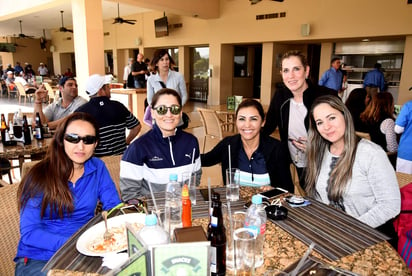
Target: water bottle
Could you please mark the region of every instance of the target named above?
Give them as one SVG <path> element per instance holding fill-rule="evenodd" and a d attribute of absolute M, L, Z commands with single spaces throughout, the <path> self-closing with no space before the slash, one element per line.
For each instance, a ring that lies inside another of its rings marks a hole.
<path fill-rule="evenodd" d="M 254 195 L 252 198 L 252 204 L 247 210 L 245 221 L 245 226 L 255 233 L 257 237 L 256 239 L 255 254 L 255 267 L 259 267 L 263 264 L 264 260 L 263 253 L 263 248 L 265 240 L 265 236 L 267 216 L 263 205 L 262 204 L 262 197 L 258 195 Z"/>
<path fill-rule="evenodd" d="M 164 229 L 168 232 L 170 236 L 170 240 L 173 240 L 173 234 L 175 228 L 182 228 L 181 213 L 182 204 L 181 195 L 181 186 L 177 179 L 178 179 L 177 174 L 170 174 L 169 178 L 169 182 L 166 187 L 165 204 L 165 218 Z"/>
<path fill-rule="evenodd" d="M 150 214 L 145 216 L 145 225 L 138 233 L 138 234 L 143 241 L 149 246 L 169 243 L 169 236 L 167 232 L 161 227 L 157 224 L 157 218 L 155 214 Z"/>

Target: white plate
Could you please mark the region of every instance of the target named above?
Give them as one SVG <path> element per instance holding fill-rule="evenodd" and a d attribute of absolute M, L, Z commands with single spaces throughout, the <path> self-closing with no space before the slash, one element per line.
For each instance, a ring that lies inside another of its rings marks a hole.
<path fill-rule="evenodd" d="M 101 221 L 84 232 L 78 239 L 76 245 L 76 249 L 81 253 L 88 256 L 103 256 L 107 254 L 115 252 L 119 252 L 127 249 L 127 245 L 122 249 L 116 251 L 100 253 L 88 250 L 88 245 L 96 239 L 96 237 L 103 236 L 105 229 L 104 221 Z M 107 224 L 108 222 L 108 228 L 115 227 L 119 227 L 123 225 L 127 222 L 132 223 L 140 223 L 144 225 L 145 219 L 145 214 L 141 213 L 132 213 L 118 216 L 108 219 Z"/>

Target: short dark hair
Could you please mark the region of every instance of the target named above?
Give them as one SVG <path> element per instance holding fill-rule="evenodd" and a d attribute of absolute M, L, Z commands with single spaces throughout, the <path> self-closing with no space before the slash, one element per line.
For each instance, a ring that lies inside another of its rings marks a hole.
<path fill-rule="evenodd" d="M 154 107 L 159 99 L 161 95 L 170 95 L 175 96 L 180 106 L 182 106 L 182 100 L 180 94 L 176 91 L 172 89 L 168 88 L 163 88 L 159 90 L 158 90 L 154 95 L 152 99 L 151 106 Z"/>
<path fill-rule="evenodd" d="M 169 66 L 170 68 L 172 64 L 176 64 L 175 62 L 169 53 L 167 49 L 158 49 L 154 52 L 152 60 L 150 64 L 152 68 L 156 71 L 158 69 L 156 65 L 161 58 L 165 55 L 167 54 L 169 58 L 170 62 Z"/>
<path fill-rule="evenodd" d="M 61 78 L 59 82 L 60 87 L 61 86 L 64 86 L 65 84 L 68 80 L 72 80 L 76 81 L 77 80 L 73 77 L 69 77 L 65 76 Z"/>
<path fill-rule="evenodd" d="M 374 68 L 379 69 L 383 66 L 379 63 L 375 63 L 374 66 Z"/>
<path fill-rule="evenodd" d="M 336 57 L 334 57 L 333 59 L 332 57 L 331 64 L 338 60 L 342 60 L 340 58 Z"/>
<path fill-rule="evenodd" d="M 254 99 L 248 98 L 247 98 L 240 103 L 236 111 L 236 118 L 240 109 L 248 107 L 252 107 L 256 108 L 256 109 L 261 117 L 261 118 L 263 122 L 265 118 L 265 114 L 262 106 L 261 103 Z"/>

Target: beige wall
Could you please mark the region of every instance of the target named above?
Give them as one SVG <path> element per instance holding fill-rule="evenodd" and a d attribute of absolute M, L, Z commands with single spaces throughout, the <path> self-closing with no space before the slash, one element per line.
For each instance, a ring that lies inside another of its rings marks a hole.
<path fill-rule="evenodd" d="M 281 3 L 272 1 L 262 1 L 255 5 L 245 0 L 221 0 L 219 10 L 219 17 L 212 19 L 203 19 L 166 13 L 171 25 L 178 23 L 183 24 L 182 28 L 172 28 L 168 37 L 155 38 L 153 20 L 164 15 L 162 10 L 129 16 L 126 18 L 138 20 L 135 25 L 123 24 L 111 24 L 112 20 L 103 21 L 103 31 L 110 34 L 103 37 L 104 50 L 113 50 L 117 63 L 118 73 L 121 77 L 125 57 L 118 50 L 138 48 L 150 58 L 154 48 L 165 47 L 179 47 L 183 49 L 185 62 L 181 63 L 186 81 L 188 81 L 186 46 L 209 45 L 210 51 L 210 65 L 213 69 L 213 77 L 209 79 L 210 93 L 208 103 L 213 104 L 225 103 L 227 96 L 234 93 L 233 70 L 233 44 L 263 44 L 262 78 L 261 83 L 262 99 L 270 99 L 273 93 L 275 83 L 280 80 L 279 69 L 275 67 L 277 57 L 290 47 L 306 50 L 305 44 L 322 44 L 321 60 L 319 71 L 320 76 L 329 66 L 334 42 L 347 41 L 354 38 L 358 41 L 366 37 L 381 40 L 405 38 L 405 54 L 399 96 L 399 104 L 412 98 L 412 94 L 406 90 L 412 85 L 412 38 L 412 5 L 407 5 L 405 0 L 392 1 L 382 0 L 348 0 L 343 2 L 319 0 L 312 0 L 307 5 L 298 0 L 289 0 Z M 73 40 L 66 40 L 73 34 L 53 32 L 53 43 L 57 52 L 74 52 Z M 285 12 L 287 17 L 265 20 L 256 20 L 256 15 Z M 301 24 L 310 24 L 310 36 L 301 36 Z M 81 66 L 78 61 L 76 66 Z"/>

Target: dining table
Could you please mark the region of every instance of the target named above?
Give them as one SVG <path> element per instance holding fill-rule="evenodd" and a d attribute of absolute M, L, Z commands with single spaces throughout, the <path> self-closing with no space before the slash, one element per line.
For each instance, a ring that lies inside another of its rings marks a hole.
<path fill-rule="evenodd" d="M 255 275 L 281 275 L 294 270 L 313 242 L 315 245 L 313 251 L 309 252 L 309 257 L 302 268 L 309 267 L 306 272 L 295 275 L 318 275 L 311 272 L 317 267 L 327 268 L 337 273 L 332 275 L 410 275 L 411 273 L 403 260 L 396 251 L 387 241 L 387 237 L 377 231 L 342 212 L 321 203 L 307 199 L 310 204 L 298 207 L 287 204 L 281 195 L 279 200 L 289 211 L 287 219 L 277 221 L 269 219 L 267 222 L 264 247 L 264 264 L 255 270 Z M 102 257 L 94 257 L 83 255 L 76 250 L 76 242 L 85 231 L 102 220 L 99 213 L 71 237 L 54 255 L 44 267 L 49 276 L 64 275 L 103 275 L 111 271 L 106 267 L 102 266 Z M 192 208 L 193 226 L 200 226 L 206 231 L 209 222 L 208 209 L 208 202 L 197 189 L 197 204 Z M 261 192 L 257 188 L 247 187 L 240 187 L 240 201 L 231 202 L 232 211 L 245 210 L 245 204 L 250 201 L 252 195 Z M 147 210 L 162 209 L 164 205 L 162 196 L 154 194 L 155 202 L 149 197 L 145 199 Z M 222 204 L 227 204 L 224 187 L 213 187 L 213 191 L 221 194 Z M 110 215 L 115 216 L 122 213 L 117 210 Z M 227 275 L 233 275 L 231 271 L 227 271 Z"/>
<path fill-rule="evenodd" d="M 45 154 L 52 140 L 51 134 L 46 134 L 46 137 L 42 140 L 37 140 L 33 138 L 31 144 L 25 146 L 22 141 L 18 141 L 13 145 L 7 145 L 7 146 L 0 142 L 0 157 L 10 160 L 19 160 L 19 166 L 21 173 L 22 166 L 26 158 L 27 159 L 38 159 L 42 158 Z"/>

